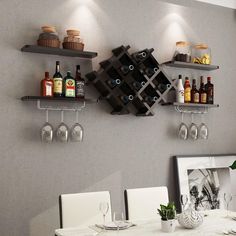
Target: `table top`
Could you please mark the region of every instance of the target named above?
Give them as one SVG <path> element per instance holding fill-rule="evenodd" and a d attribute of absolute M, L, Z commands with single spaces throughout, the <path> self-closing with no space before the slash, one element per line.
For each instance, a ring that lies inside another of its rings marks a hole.
<path fill-rule="evenodd" d="M 91 226 L 87 228 L 69 228 L 59 229 L 55 230 L 55 235 L 60 236 L 98 236 L 96 235 L 103 236 L 115 236 L 118 232 L 120 236 L 144 236 L 142 235 L 149 236 L 165 236 L 168 234 L 161 231 L 161 221 L 159 216 L 157 216 L 157 219 L 139 221 L 137 222 L 132 222 L 138 225 L 125 230 L 120 230 L 119 232 L 110 230 L 103 232 L 94 226 Z M 196 236 L 209 236 L 224 235 L 222 231 L 228 231 L 232 229 L 232 228 L 236 229 L 236 221 L 231 218 L 236 216 L 236 212 L 230 212 L 228 217 L 225 216 L 227 215 L 226 211 L 218 210 L 214 210 L 212 211 L 207 211 L 202 225 L 195 229 L 185 229 L 181 227 L 178 223 L 176 227 L 175 232 L 171 233 L 172 236 L 183 236 L 187 235 Z"/>

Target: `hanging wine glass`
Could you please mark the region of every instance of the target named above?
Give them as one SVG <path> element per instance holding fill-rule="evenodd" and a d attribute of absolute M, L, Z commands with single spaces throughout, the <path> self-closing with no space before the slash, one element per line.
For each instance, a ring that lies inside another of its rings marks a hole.
<path fill-rule="evenodd" d="M 202 139 L 206 139 L 204 140 L 208 139 L 209 133 L 209 131 L 207 126 L 203 121 L 203 112 L 201 115 L 201 123 L 199 127 L 199 138 Z"/>
<path fill-rule="evenodd" d="M 53 140 L 53 127 L 48 121 L 48 108 L 46 111 L 46 121 L 44 125 L 42 126 L 40 134 L 41 138 L 41 141 L 45 143 L 51 143 Z"/>
<path fill-rule="evenodd" d="M 191 124 L 189 128 L 189 137 L 193 140 L 197 140 L 198 136 L 198 129 L 197 125 L 193 122 L 193 113 L 191 113 Z"/>
<path fill-rule="evenodd" d="M 71 138 L 72 141 L 77 142 L 81 142 L 83 141 L 84 131 L 84 130 L 81 124 L 79 124 L 78 115 L 79 111 L 77 109 L 76 111 L 76 121 L 75 121 L 76 123 L 72 126 L 70 134 Z"/>
<path fill-rule="evenodd" d="M 56 134 L 57 138 L 58 141 L 63 142 L 67 142 L 68 140 L 68 127 L 64 122 L 64 112 L 62 109 L 61 114 L 61 122 L 57 128 Z"/>
<path fill-rule="evenodd" d="M 188 128 L 186 124 L 185 124 L 183 120 L 184 118 L 184 114 L 182 111 L 181 116 L 181 121 L 182 119 L 181 123 L 179 127 L 178 133 L 178 137 L 181 139 L 186 140 L 188 136 Z"/>

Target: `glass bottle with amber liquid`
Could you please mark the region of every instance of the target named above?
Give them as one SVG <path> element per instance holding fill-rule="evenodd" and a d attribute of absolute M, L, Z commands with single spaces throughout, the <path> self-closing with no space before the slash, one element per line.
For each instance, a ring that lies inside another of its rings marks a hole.
<path fill-rule="evenodd" d="M 76 97 L 80 98 L 84 98 L 85 96 L 85 81 L 81 76 L 80 65 L 77 65 L 76 68 L 76 74 L 75 78 L 76 90 L 75 88 L 76 93 Z"/>
<path fill-rule="evenodd" d="M 207 95 L 207 99 L 206 103 L 211 104 L 215 103 L 214 102 L 214 86 L 211 82 L 211 77 L 207 77 L 207 85 L 206 83 L 205 88 Z"/>
<path fill-rule="evenodd" d="M 68 70 L 66 77 L 64 79 L 64 89 L 65 97 L 75 97 L 75 79 L 71 76 L 71 72 L 69 71 Z"/>
<path fill-rule="evenodd" d="M 63 92 L 63 78 L 60 72 L 60 62 L 58 61 L 56 61 L 56 69 L 55 73 L 53 77 L 53 93 L 54 97 L 62 97 L 64 95 Z"/>
<path fill-rule="evenodd" d="M 49 72 L 45 72 L 45 78 L 41 80 L 41 96 L 52 97 L 53 97 L 53 81 L 49 76 Z"/>
<path fill-rule="evenodd" d="M 204 82 L 204 78 L 202 75 L 200 78 L 200 82 L 199 97 L 199 102 L 202 104 L 206 104 L 207 100 L 207 94 L 205 88 Z"/>
<path fill-rule="evenodd" d="M 184 91 L 184 102 L 186 103 L 190 103 L 191 101 L 191 89 L 190 82 L 188 77 L 185 78 Z"/>
<path fill-rule="evenodd" d="M 196 81 L 194 78 L 192 81 L 191 99 L 191 103 L 199 103 L 199 92 L 196 87 Z"/>

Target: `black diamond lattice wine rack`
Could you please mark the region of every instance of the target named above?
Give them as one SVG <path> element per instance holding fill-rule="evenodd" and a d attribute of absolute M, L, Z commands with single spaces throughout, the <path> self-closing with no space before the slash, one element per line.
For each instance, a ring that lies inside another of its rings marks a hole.
<path fill-rule="evenodd" d="M 127 114 L 134 110 L 137 116 L 150 116 L 154 115 L 153 108 L 156 103 L 168 102 L 166 100 L 167 94 L 171 91 L 174 86 L 171 81 L 159 65 L 159 64 L 152 54 L 155 49 L 146 49 L 130 54 L 128 51 L 131 46 L 120 46 L 112 51 L 114 56 L 104 61 L 100 62 L 101 67 L 98 71 L 94 71 L 85 75 L 88 81 L 92 82 L 101 95 L 101 99 L 106 99 L 113 109 L 111 114 Z"/>

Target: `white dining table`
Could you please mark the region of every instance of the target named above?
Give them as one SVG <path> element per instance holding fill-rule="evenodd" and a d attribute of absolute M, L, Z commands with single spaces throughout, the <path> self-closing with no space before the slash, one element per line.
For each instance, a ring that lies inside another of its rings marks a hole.
<path fill-rule="evenodd" d="M 204 212 L 204 220 L 202 225 L 195 229 L 186 229 L 182 227 L 177 223 L 176 227 L 175 232 L 171 233 L 162 232 L 161 227 L 161 221 L 158 215 L 156 219 L 148 220 L 144 220 L 133 222 L 137 225 L 124 230 L 117 231 L 111 230 L 102 231 L 94 226 L 89 226 L 86 228 L 71 228 L 55 229 L 55 235 L 60 236 L 97 236 L 95 235 L 104 236 L 156 236 L 165 236 L 169 234 L 172 236 L 183 236 L 187 235 L 196 236 L 209 236 L 224 235 L 224 231 L 226 232 L 232 229 L 236 229 L 236 221 L 231 218 L 236 216 L 236 212 L 230 212 L 227 218 L 227 211 L 217 210 L 210 211 Z"/>

